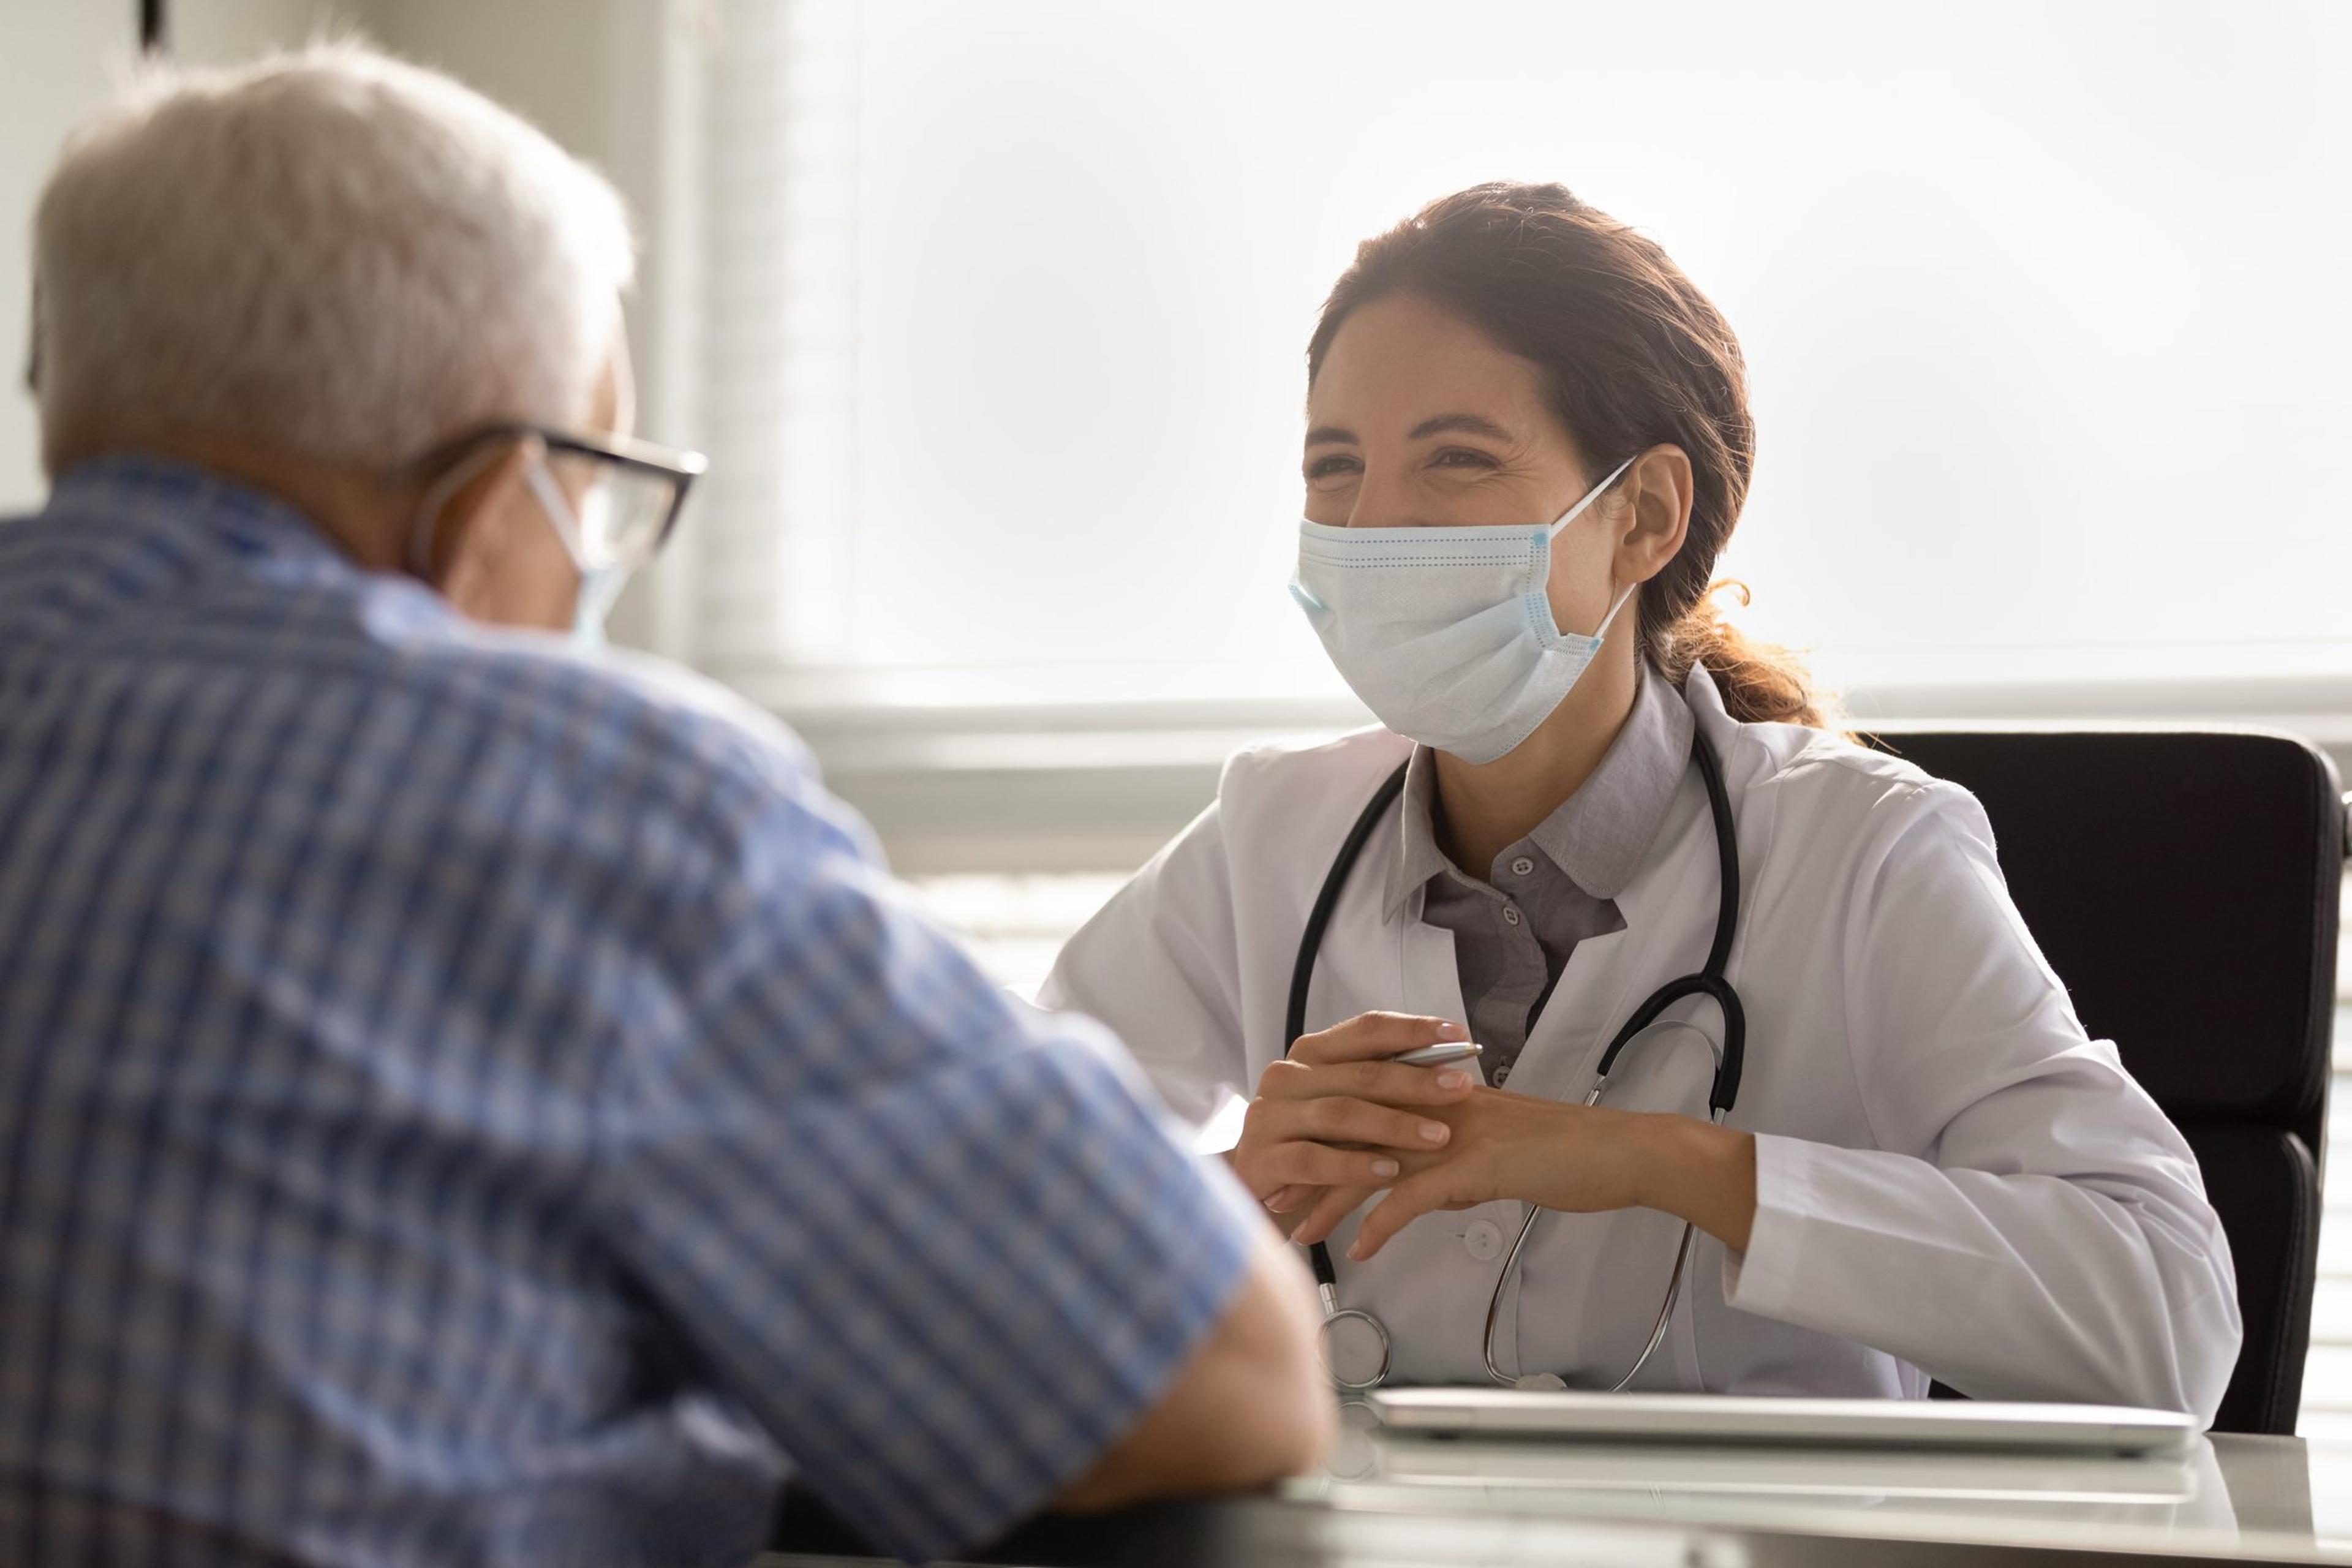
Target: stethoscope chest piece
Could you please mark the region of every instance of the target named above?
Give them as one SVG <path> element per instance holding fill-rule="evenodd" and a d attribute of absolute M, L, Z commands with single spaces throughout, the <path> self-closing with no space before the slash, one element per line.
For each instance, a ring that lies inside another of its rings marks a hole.
<path fill-rule="evenodd" d="M 1320 1341 L 1325 1369 L 1334 1384 L 1344 1391 L 1361 1392 L 1379 1387 L 1386 1379 L 1390 1369 L 1391 1349 L 1389 1337 L 1383 1325 L 1369 1312 L 1357 1309 L 1336 1309 L 1336 1292 L 1324 1291 L 1326 1312 Z"/>

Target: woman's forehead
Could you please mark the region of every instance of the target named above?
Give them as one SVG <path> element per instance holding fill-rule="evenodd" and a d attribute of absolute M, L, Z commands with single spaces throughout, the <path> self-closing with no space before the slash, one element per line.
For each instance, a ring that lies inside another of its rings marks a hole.
<path fill-rule="evenodd" d="M 1532 363 L 1499 346 L 1481 330 L 1433 303 L 1414 296 L 1397 296 L 1367 304 L 1350 314 L 1335 336 L 1308 398 L 1311 425 L 1344 425 L 1352 420 L 1372 426 L 1359 435 L 1397 435 L 1439 415 L 1479 414 L 1508 427 L 1539 416 L 1545 405 L 1540 372 Z"/>

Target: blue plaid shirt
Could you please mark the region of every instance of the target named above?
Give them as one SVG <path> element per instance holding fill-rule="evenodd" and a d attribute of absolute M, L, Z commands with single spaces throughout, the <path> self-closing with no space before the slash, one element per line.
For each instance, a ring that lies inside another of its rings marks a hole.
<path fill-rule="evenodd" d="M 1257 1221 L 1233 1184 L 1187 1153 L 1114 1044 L 1085 1025 L 1024 1015 L 900 900 L 856 821 L 821 791 L 791 738 L 701 684 L 577 657 L 559 639 L 474 627 L 415 583 L 360 571 L 282 506 L 176 464 L 118 458 L 75 470 L 38 517 L 0 524 L 0 1563 L 702 1563 L 751 1554 L 788 1468 L 887 1548 L 921 1557 L 980 1538 L 1048 1499 L 1138 1418 L 1226 1302 Z"/>

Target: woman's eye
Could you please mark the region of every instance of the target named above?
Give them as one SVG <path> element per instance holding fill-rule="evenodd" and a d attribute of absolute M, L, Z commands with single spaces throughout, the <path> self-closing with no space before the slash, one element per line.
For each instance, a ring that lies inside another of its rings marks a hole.
<path fill-rule="evenodd" d="M 1445 448 L 1433 457 L 1433 466 L 1442 467 L 1491 468 L 1497 466 L 1496 459 L 1485 453 L 1470 448 Z"/>
<path fill-rule="evenodd" d="M 1333 455 L 1314 459 L 1307 464 L 1305 470 L 1307 479 L 1311 481 L 1330 478 L 1356 471 L 1358 467 L 1357 459 L 1340 455 Z"/>

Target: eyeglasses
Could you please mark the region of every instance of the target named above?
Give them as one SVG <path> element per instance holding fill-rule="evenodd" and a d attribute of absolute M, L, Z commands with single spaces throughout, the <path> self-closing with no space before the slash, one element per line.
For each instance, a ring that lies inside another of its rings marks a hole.
<path fill-rule="evenodd" d="M 536 438 L 544 447 L 550 474 L 570 506 L 579 528 L 580 565 L 584 571 L 635 570 L 651 561 L 670 536 L 693 481 L 706 471 L 707 460 L 701 454 L 620 437 L 589 437 L 520 422 L 484 426 L 436 448 L 410 467 L 421 473 L 446 472 L 491 442 Z"/>

